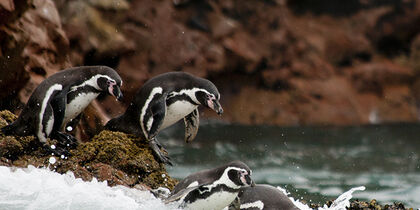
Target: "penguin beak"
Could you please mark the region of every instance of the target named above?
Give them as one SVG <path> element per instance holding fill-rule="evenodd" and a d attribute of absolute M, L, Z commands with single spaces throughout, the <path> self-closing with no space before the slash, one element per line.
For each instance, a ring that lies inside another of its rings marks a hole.
<path fill-rule="evenodd" d="M 109 87 L 110 91 L 110 94 L 114 96 L 114 98 L 115 96 L 117 100 L 120 101 L 123 99 L 123 95 L 119 87 L 120 86 L 114 85 Z"/>
<path fill-rule="evenodd" d="M 207 101 L 208 106 L 213 110 L 219 115 L 222 115 L 223 113 L 223 109 L 218 100 L 213 100 L 211 99 Z"/>

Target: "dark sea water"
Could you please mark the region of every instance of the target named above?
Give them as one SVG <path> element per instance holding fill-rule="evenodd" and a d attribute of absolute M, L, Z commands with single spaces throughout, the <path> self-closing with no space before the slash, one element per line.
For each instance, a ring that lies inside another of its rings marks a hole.
<path fill-rule="evenodd" d="M 180 124 L 164 131 L 159 137 L 162 144 L 166 146 L 174 162 L 174 167 L 168 167 L 170 175 L 180 179 L 199 170 L 214 167 L 232 160 L 238 159 L 248 164 L 253 171 L 253 179 L 258 183 L 265 183 L 286 188 L 294 198 L 319 203 L 336 198 L 342 193 L 353 187 L 362 185 L 366 187 L 365 191 L 355 193 L 354 197 L 360 200 L 367 200 L 376 199 L 382 204 L 391 203 L 395 201 L 403 202 L 408 207 L 420 208 L 420 124 L 401 124 L 346 127 L 291 127 L 249 126 L 201 123 L 197 138 L 190 144 L 184 144 L 183 139 L 184 131 Z"/>

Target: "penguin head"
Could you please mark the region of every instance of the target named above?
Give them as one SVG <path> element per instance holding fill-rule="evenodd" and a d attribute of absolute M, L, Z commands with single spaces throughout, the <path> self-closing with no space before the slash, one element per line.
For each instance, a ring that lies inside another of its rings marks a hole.
<path fill-rule="evenodd" d="M 252 171 L 250 169 L 246 164 L 240 161 L 236 161 L 229 163 L 227 168 L 224 170 L 228 170 L 227 174 L 229 178 L 235 185 L 240 186 L 255 186 L 255 184 L 251 178 Z"/>
<path fill-rule="evenodd" d="M 115 97 L 117 100 L 121 101 L 123 97 L 123 95 L 120 88 L 122 84 L 122 80 L 121 79 L 117 80 L 107 76 L 102 76 L 97 79 L 98 86 L 102 89 L 102 91 L 106 92 L 111 95 Z"/>
<path fill-rule="evenodd" d="M 209 81 L 208 82 L 212 84 L 211 85 L 209 84 L 201 89 L 198 90 L 195 94 L 196 99 L 200 102 L 200 104 L 209 108 L 213 110 L 218 114 L 220 115 L 223 113 L 223 109 L 219 101 L 220 99 L 220 95 L 216 87 Z"/>
<path fill-rule="evenodd" d="M 107 93 L 115 97 L 116 97 L 117 100 L 121 101 L 123 97 L 123 95 L 120 89 L 122 85 L 122 80 L 118 73 L 112 68 L 105 66 L 94 66 L 90 67 L 93 68 L 98 77 L 97 79 L 97 83 L 99 87 L 102 91 Z"/>

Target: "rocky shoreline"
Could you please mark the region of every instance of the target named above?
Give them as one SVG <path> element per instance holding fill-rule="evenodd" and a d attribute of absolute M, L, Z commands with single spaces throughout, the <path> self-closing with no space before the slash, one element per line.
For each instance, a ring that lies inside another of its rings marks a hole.
<path fill-rule="evenodd" d="M 141 190 L 148 190 L 163 187 L 171 189 L 175 186 L 178 181 L 169 176 L 163 164 L 157 162 L 147 144 L 136 137 L 119 132 L 114 132 L 105 130 L 94 136 L 90 141 L 81 143 L 77 148 L 71 151 L 72 156 L 63 158 L 53 156 L 43 149 L 37 139 L 33 136 L 21 137 L 0 135 L 0 166 L 15 167 L 25 168 L 30 165 L 37 167 L 49 168 L 51 170 L 63 174 L 69 171 L 73 172 L 74 176 L 85 181 L 91 181 L 93 177 L 100 181 L 107 181 L 109 186 L 121 185 L 134 188 Z M 369 209 L 376 210 L 380 209 L 385 210 L 402 210 L 413 208 L 406 208 L 403 203 L 385 204 L 380 204 L 375 200 L 368 202 L 355 200 L 353 199 L 348 209 L 356 210 Z M 0 112 L 0 128 L 16 119 L 17 116 L 6 110 Z M 316 204 L 307 203 L 312 209 L 318 209 L 324 205 Z M 328 201 L 325 205 L 330 206 L 333 201 Z M 54 144 L 54 140 L 49 140 L 48 144 Z"/>

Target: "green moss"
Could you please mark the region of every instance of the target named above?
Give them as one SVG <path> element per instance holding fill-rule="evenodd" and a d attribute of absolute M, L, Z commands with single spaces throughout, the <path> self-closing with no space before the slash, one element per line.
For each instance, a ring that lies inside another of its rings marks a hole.
<path fill-rule="evenodd" d="M 0 137 L 0 155 L 1 157 L 5 157 L 12 160 L 16 159 L 16 158 L 23 150 L 22 144 L 14 137 L 10 136 L 4 136 Z"/>
<path fill-rule="evenodd" d="M 173 189 L 174 187 L 178 182 L 177 180 L 173 179 L 168 175 L 166 171 L 157 171 L 149 174 L 145 177 L 142 180 L 143 183 L 153 188 L 164 187 L 168 188 L 169 189 Z"/>
<path fill-rule="evenodd" d="M 4 120 L 8 123 L 10 123 L 16 120 L 17 118 L 17 116 L 11 112 L 7 110 L 2 110 L 4 111 L 0 111 L 0 118 Z M 2 126 L 0 125 L 0 127 L 4 127 Z"/>

